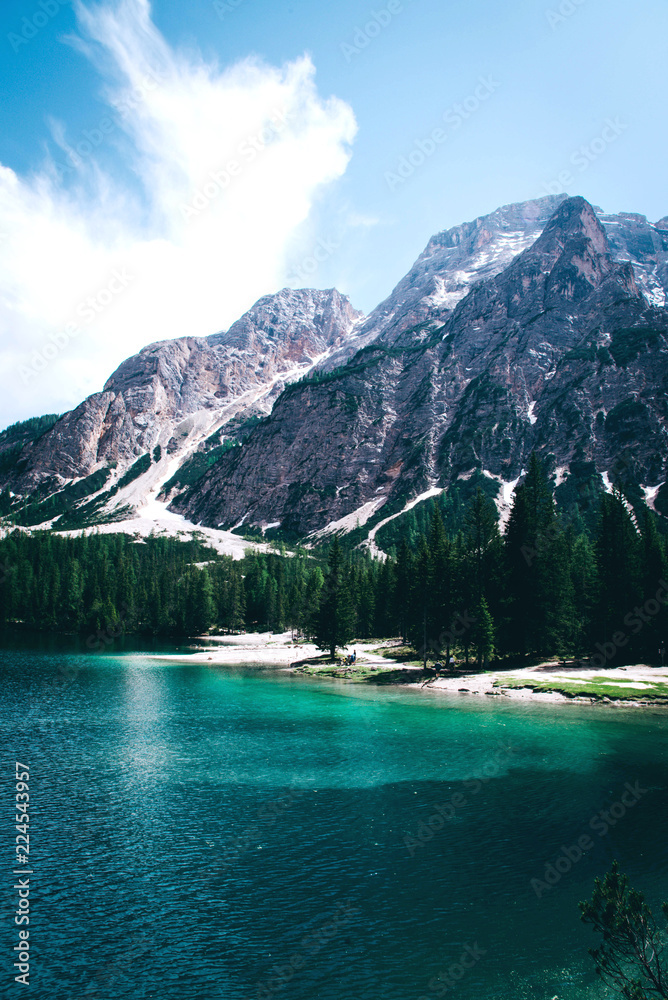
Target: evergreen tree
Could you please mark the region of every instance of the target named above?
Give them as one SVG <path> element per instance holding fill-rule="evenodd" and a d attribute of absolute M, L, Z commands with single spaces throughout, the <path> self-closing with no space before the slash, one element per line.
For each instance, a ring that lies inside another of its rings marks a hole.
<path fill-rule="evenodd" d="M 206 567 L 200 569 L 196 569 L 191 573 L 189 583 L 189 601 L 190 605 L 188 618 L 186 622 L 186 633 L 192 635 L 201 635 L 209 631 L 215 620 L 215 608 L 213 598 L 213 590 L 211 580 Z"/>
<path fill-rule="evenodd" d="M 476 602 L 483 598 L 488 599 L 491 587 L 498 572 L 501 555 L 501 538 L 498 526 L 498 516 L 495 504 L 478 488 L 467 509 L 464 520 L 464 530 L 469 570 L 472 574 L 474 583 L 473 590 Z"/>
<path fill-rule="evenodd" d="M 553 653 L 565 645 L 572 597 L 568 566 L 568 555 L 563 531 L 559 522 L 551 486 L 541 462 L 532 453 L 525 481 L 516 488 L 505 541 L 509 620 L 507 642 L 511 650 L 520 654 L 543 655 Z"/>
<path fill-rule="evenodd" d="M 632 634 L 626 647 L 616 647 L 611 642 L 612 637 L 623 630 L 625 626 L 624 620 L 641 599 L 641 543 L 634 521 L 621 494 L 615 490 L 612 495 L 606 495 L 602 498 L 597 535 L 595 544 L 597 563 L 597 591 L 594 610 L 591 647 L 613 649 L 613 655 L 607 657 L 607 666 L 633 661 L 641 642 Z"/>
<path fill-rule="evenodd" d="M 397 558 L 395 576 L 395 585 L 392 603 L 399 633 L 404 642 L 408 642 L 409 628 L 409 622 L 411 615 L 411 598 L 415 576 L 415 559 L 405 539 L 400 544 Z"/>
<path fill-rule="evenodd" d="M 668 631 L 668 605 L 656 599 L 657 592 L 664 590 L 668 576 L 668 568 L 664 542 L 658 532 L 656 524 L 656 516 L 645 506 L 642 517 L 643 577 L 641 590 L 644 600 L 651 602 L 650 607 L 654 613 L 649 617 L 642 634 L 642 646 L 643 658 L 653 662 L 661 663 L 661 653 Z M 659 605 L 655 612 L 654 603 Z"/>
<path fill-rule="evenodd" d="M 344 564 L 343 555 L 338 538 L 336 535 L 330 549 L 328 560 L 328 570 L 323 589 L 317 624 L 316 643 L 319 649 L 329 651 L 332 660 L 335 660 L 336 647 L 345 647 L 354 636 L 355 613 L 351 599 L 349 579 Z"/>
<path fill-rule="evenodd" d="M 649 1000 L 653 998 L 668 998 L 668 967 L 663 956 L 665 933 L 660 932 L 642 893 L 631 887 L 627 876 L 620 873 L 618 865 L 615 861 L 603 880 L 596 878 L 592 899 L 580 903 L 581 919 L 602 936 L 600 947 L 590 950 L 598 974 L 605 984 L 628 1000 Z M 668 921 L 668 903 L 663 903 L 664 915 Z"/>
<path fill-rule="evenodd" d="M 395 612 L 397 584 L 396 573 L 396 564 L 394 560 L 388 558 L 383 561 L 372 563 L 370 571 L 370 582 L 373 590 L 374 614 L 373 637 L 387 637 L 397 635 L 400 631 L 399 621 Z"/>
<path fill-rule="evenodd" d="M 431 570 L 429 550 L 426 537 L 422 535 L 414 568 L 414 574 L 408 597 L 409 602 L 408 619 L 408 635 L 410 643 L 419 653 L 425 664 L 430 650 L 429 639 L 429 628 L 431 604 L 430 587 Z"/>
<path fill-rule="evenodd" d="M 301 614 L 301 629 L 308 638 L 315 638 L 318 631 L 318 625 L 321 602 L 325 579 L 322 570 L 318 565 L 310 569 L 306 578 L 304 593 L 304 602 Z"/>
<path fill-rule="evenodd" d="M 372 570 L 370 565 L 360 564 L 355 571 L 354 604 L 356 611 L 356 634 L 361 639 L 371 638 L 374 633 L 375 617 L 375 604 L 376 598 L 373 585 Z"/>
<path fill-rule="evenodd" d="M 380 561 L 356 549 L 344 556 L 339 539 L 331 545 L 327 567 L 317 549 L 292 555 L 250 551 L 238 563 L 194 542 L 151 536 L 140 543 L 122 534 L 63 537 L 55 533 L 10 532 L 0 540 L 0 622 L 12 626 L 83 633 L 170 635 L 198 634 L 210 630 L 285 629 L 321 639 L 336 630 L 334 648 L 356 634 L 368 638 L 400 635 L 425 657 L 460 650 L 483 663 L 493 648 L 500 657 L 521 654 L 550 655 L 569 650 L 579 655 L 617 648 L 616 636 L 630 636 L 622 655 L 637 662 L 658 662 L 668 630 L 668 614 L 662 582 L 668 577 L 664 521 L 637 499 L 634 512 L 622 495 L 604 495 L 593 541 L 576 509 L 564 531 L 544 469 L 533 457 L 524 483 L 517 489 L 505 538 L 500 538 L 494 505 L 484 492 L 457 487 L 409 512 L 413 549 L 394 522 L 398 554 Z"/>
<path fill-rule="evenodd" d="M 284 569 L 286 561 L 284 557 L 280 558 L 272 557 L 272 567 L 274 571 L 274 596 L 273 613 L 270 619 L 270 627 L 274 633 L 281 633 L 284 631 L 286 619 L 286 609 L 287 599 L 285 587 L 285 574 Z"/>
<path fill-rule="evenodd" d="M 427 563 L 427 591 L 426 595 L 427 633 L 428 644 L 435 657 L 439 657 L 442 653 L 444 641 L 453 614 L 452 589 L 452 547 L 446 535 L 442 517 L 439 507 L 435 505 L 432 515 L 427 543 L 428 558 Z"/>
<path fill-rule="evenodd" d="M 474 623 L 472 627 L 472 643 L 476 650 L 477 663 L 478 669 L 482 669 L 493 655 L 494 651 L 495 632 L 493 620 L 486 602 L 485 598 L 481 596 L 475 608 Z"/>
<path fill-rule="evenodd" d="M 572 524 L 567 533 L 567 542 L 570 553 L 570 568 L 572 597 L 569 636 L 570 647 L 576 657 L 585 656 L 589 651 L 589 631 L 596 586 L 597 571 L 594 547 L 586 533 L 575 534 Z"/>

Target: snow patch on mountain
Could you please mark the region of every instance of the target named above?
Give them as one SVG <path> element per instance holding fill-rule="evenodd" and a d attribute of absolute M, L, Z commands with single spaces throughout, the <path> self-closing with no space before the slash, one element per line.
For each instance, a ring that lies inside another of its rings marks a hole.
<path fill-rule="evenodd" d="M 645 501 L 652 511 L 656 509 L 654 505 L 657 496 L 660 489 L 663 484 L 659 484 L 659 485 L 652 487 L 643 486 L 642 488 L 645 495 Z"/>
<path fill-rule="evenodd" d="M 417 496 L 406 504 L 402 510 L 382 520 L 376 525 L 370 531 L 367 539 L 362 543 L 362 547 L 367 548 L 373 557 L 385 559 L 386 555 L 376 544 L 375 539 L 378 531 L 393 520 L 401 516 L 415 507 L 420 503 L 432 497 L 437 496 L 444 492 L 443 488 L 437 487 L 431 487 L 431 488 Z"/>
<path fill-rule="evenodd" d="M 154 500 L 149 512 L 150 516 L 140 516 L 127 521 L 105 524 L 87 528 L 62 532 L 57 534 L 74 537 L 92 534 L 113 534 L 124 533 L 142 539 L 152 535 L 172 537 L 182 541 L 198 541 L 216 550 L 219 554 L 230 556 L 236 560 L 242 560 L 246 550 L 269 551 L 268 544 L 251 542 L 231 532 L 197 525 L 183 517 L 166 509 L 166 505 Z"/>
<path fill-rule="evenodd" d="M 309 537 L 313 540 L 321 538 L 334 534 L 345 534 L 365 525 L 368 521 L 386 502 L 386 497 L 382 496 L 369 501 L 351 513 L 337 520 L 332 521 L 323 528 Z"/>
<path fill-rule="evenodd" d="M 521 476 L 512 481 L 505 481 L 500 475 L 492 473 L 488 470 L 483 469 L 483 475 L 499 484 L 500 489 L 494 501 L 499 515 L 500 526 L 500 530 L 504 530 L 511 512 L 513 501 L 513 495 L 516 487 L 520 480 Z"/>

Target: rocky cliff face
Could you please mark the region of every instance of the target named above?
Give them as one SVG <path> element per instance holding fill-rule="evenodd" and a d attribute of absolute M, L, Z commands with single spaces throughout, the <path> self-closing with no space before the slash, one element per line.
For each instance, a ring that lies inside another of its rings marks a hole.
<path fill-rule="evenodd" d="M 577 450 L 605 472 L 628 444 L 630 427 L 623 413 L 630 404 L 644 430 L 637 444 L 635 462 L 642 482 L 658 481 L 667 444 L 665 393 L 667 312 L 651 304 L 631 262 L 620 262 L 606 231 L 590 205 L 578 198 L 563 203 L 537 242 L 498 277 L 477 287 L 458 307 L 446 332 L 450 343 L 445 368 L 463 389 L 454 419 L 440 442 L 439 469 L 442 474 L 457 475 L 477 465 L 508 480 L 518 476 L 531 448 L 554 454 L 558 465 L 567 466 Z"/>
<path fill-rule="evenodd" d="M 21 474 L 5 473 L 3 486 L 10 485 L 15 492 L 27 492 L 46 480 L 68 480 L 89 475 L 104 466 L 116 466 L 119 474 L 139 456 L 160 447 L 169 455 L 178 455 L 196 432 L 215 429 L 233 417 L 269 412 L 274 401 L 290 380 L 300 377 L 328 352 L 342 342 L 361 317 L 338 291 L 286 290 L 263 298 L 228 331 L 205 338 L 188 337 L 151 344 L 122 364 L 110 378 L 102 390 L 62 417 L 49 432 L 23 450 Z"/>
<path fill-rule="evenodd" d="M 517 479 L 534 447 L 566 469 L 575 456 L 593 462 L 605 474 L 625 451 L 639 481 L 649 487 L 662 481 L 667 450 L 668 314 L 659 302 L 665 289 L 666 233 L 638 217 L 602 217 L 582 198 L 562 199 L 538 239 L 519 253 L 509 248 L 505 267 L 473 286 L 431 291 L 445 301 L 445 312 L 419 318 L 425 297 L 412 301 L 402 317 L 390 308 L 374 339 L 341 367 L 289 387 L 241 449 L 223 459 L 176 508 L 207 524 L 272 523 L 304 535 L 348 515 L 363 521 L 378 509 L 480 469 L 507 483 Z M 437 276 L 428 261 L 477 237 L 472 229 L 458 242 L 446 234 L 433 240 L 414 269 L 415 281 L 407 288 L 428 288 Z M 419 281 L 429 271 L 426 286 Z"/>
<path fill-rule="evenodd" d="M 631 213 L 621 213 L 617 215 L 608 215 L 599 211 L 599 218 L 606 230 L 612 254 L 617 261 L 631 261 L 638 284 L 650 303 L 660 307 L 666 306 L 668 299 L 668 219 L 662 219 L 654 225 L 649 224 L 644 216 Z"/>

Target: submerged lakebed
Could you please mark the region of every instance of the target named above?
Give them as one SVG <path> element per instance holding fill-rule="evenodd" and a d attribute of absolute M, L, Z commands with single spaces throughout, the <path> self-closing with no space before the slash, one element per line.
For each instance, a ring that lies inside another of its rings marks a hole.
<path fill-rule="evenodd" d="M 456 994 L 461 999 L 603 997 L 586 950 L 596 939 L 580 921 L 577 906 L 615 857 L 656 910 L 668 893 L 665 821 L 668 799 L 668 714 L 659 709 L 545 704 L 490 698 L 426 697 L 413 690 L 306 682 L 288 673 L 154 656 L 184 653 L 184 649 L 130 650 L 112 656 L 26 640 L 1 652 L 3 743 L 31 771 L 31 994 L 53 1000 L 73 997 L 244 1000 L 277 996 L 305 1000 L 407 1000 Z M 2 931 L 6 976 L 0 996 L 16 992 L 11 966 L 15 929 L 7 920 Z M 2 776 L 4 802 L 13 796 L 14 764 Z"/>

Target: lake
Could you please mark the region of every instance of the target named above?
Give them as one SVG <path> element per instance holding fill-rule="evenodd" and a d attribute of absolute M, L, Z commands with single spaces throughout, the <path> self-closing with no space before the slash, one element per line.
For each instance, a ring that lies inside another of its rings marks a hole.
<path fill-rule="evenodd" d="M 90 654 L 64 643 L 23 640 L 0 653 L 4 761 L 1 775 L 5 842 L 2 996 L 22 996 L 12 965 L 17 936 L 13 882 L 15 759 L 30 768 L 30 997 L 48 1000 L 143 998 L 215 1000 L 417 1000 L 441 996 L 490 1000 L 602 997 L 586 949 L 597 942 L 576 909 L 615 857 L 654 907 L 667 898 L 668 714 L 662 711 L 521 703 L 324 682 L 267 671 L 161 661 L 145 650 Z"/>

